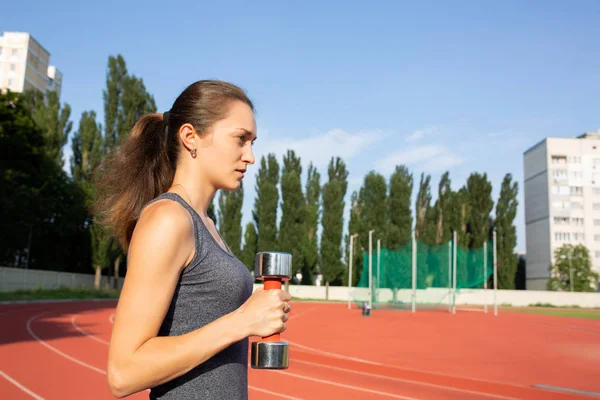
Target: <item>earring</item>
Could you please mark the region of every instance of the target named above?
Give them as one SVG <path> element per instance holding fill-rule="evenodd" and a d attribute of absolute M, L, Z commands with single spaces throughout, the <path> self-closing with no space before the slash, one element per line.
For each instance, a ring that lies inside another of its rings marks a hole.
<path fill-rule="evenodd" d="M 195 148 L 190 151 L 192 157 L 195 158 L 196 158 L 197 152 L 196 154 L 196 150 Z"/>

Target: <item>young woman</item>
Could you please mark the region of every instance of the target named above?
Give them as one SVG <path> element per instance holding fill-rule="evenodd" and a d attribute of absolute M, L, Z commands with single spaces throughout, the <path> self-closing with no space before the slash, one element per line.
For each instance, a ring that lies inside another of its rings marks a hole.
<path fill-rule="evenodd" d="M 285 330 L 291 296 L 282 290 L 258 290 L 252 293 L 252 278 L 246 267 L 231 252 L 207 214 L 209 204 L 217 190 L 237 190 L 248 166 L 254 163 L 252 146 L 257 134 L 253 104 L 239 87 L 222 81 L 199 81 L 184 89 L 167 113 L 143 115 L 136 123 L 128 140 L 100 165 L 101 177 L 98 186 L 97 216 L 110 228 L 128 255 L 127 273 L 117 307 L 108 355 L 107 378 L 112 394 L 118 398 L 150 388 L 150 399 L 247 399 L 248 336 L 266 336 Z"/>

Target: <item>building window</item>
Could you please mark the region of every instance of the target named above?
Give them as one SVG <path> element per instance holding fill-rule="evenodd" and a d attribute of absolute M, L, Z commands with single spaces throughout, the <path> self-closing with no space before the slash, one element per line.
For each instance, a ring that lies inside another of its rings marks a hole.
<path fill-rule="evenodd" d="M 555 240 L 558 241 L 570 241 L 570 233 L 566 232 L 556 232 L 555 235 Z M 599 237 L 600 237 L 600 235 L 596 235 Z"/>
<path fill-rule="evenodd" d="M 568 158 L 568 162 L 574 164 L 581 164 L 581 157 L 579 156 L 571 156 L 569 157 Z"/>
<path fill-rule="evenodd" d="M 570 194 L 573 195 L 582 195 L 583 193 L 583 187 L 579 186 L 571 186 L 570 189 Z"/>
<path fill-rule="evenodd" d="M 580 202 L 571 202 L 571 209 L 576 210 L 583 210 L 583 204 Z"/>
<path fill-rule="evenodd" d="M 571 179 L 578 180 L 583 179 L 583 172 L 581 171 L 571 171 Z"/>
<path fill-rule="evenodd" d="M 583 226 L 584 224 L 584 219 L 582 218 L 572 218 L 571 221 L 572 225 L 577 226 Z"/>
<path fill-rule="evenodd" d="M 9 78 L 8 81 L 8 87 L 12 87 L 14 83 L 14 80 L 11 78 Z"/>
<path fill-rule="evenodd" d="M 596 211 L 600 211 L 600 203 L 593 203 L 593 210 Z"/>
<path fill-rule="evenodd" d="M 14 48 L 13 50 L 12 48 L 12 56 L 18 56 L 18 49 Z"/>
<path fill-rule="evenodd" d="M 552 171 L 552 173 L 553 177 L 558 179 L 561 178 L 567 178 L 568 176 L 567 170 L 563 169 L 556 169 Z"/>
<path fill-rule="evenodd" d="M 595 236 L 595 240 L 596 242 L 600 242 L 600 235 L 596 234 Z"/>
<path fill-rule="evenodd" d="M 573 239 L 576 241 L 583 241 L 585 240 L 585 236 L 584 233 L 574 233 L 573 235 Z"/>
<path fill-rule="evenodd" d="M 559 225 L 569 225 L 569 218 L 567 217 L 554 217 L 554 224 Z"/>
<path fill-rule="evenodd" d="M 569 202 L 561 201 L 555 201 L 551 204 L 554 209 L 565 210 L 570 208 L 570 204 Z"/>
<path fill-rule="evenodd" d="M 16 69 L 16 68 L 15 64 L 12 64 L 11 62 L 10 67 L 10 71 L 15 71 Z"/>

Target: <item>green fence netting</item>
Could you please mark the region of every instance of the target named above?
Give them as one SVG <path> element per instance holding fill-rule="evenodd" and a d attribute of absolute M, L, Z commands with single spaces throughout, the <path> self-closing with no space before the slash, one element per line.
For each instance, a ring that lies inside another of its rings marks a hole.
<path fill-rule="evenodd" d="M 388 308 L 408 309 L 412 308 L 413 300 L 417 308 L 436 308 L 450 310 L 455 299 L 453 295 L 453 279 L 456 279 L 456 290 L 468 288 L 482 288 L 493 273 L 493 257 L 491 241 L 481 248 L 471 249 L 456 248 L 456 255 L 452 242 L 435 246 L 430 246 L 415 240 L 398 249 L 390 249 L 382 248 L 379 252 L 374 248 L 371 259 L 372 290 L 369 290 L 369 254 L 363 251 L 363 265 L 358 284 L 351 291 L 351 299 L 360 307 L 371 300 L 372 308 Z M 413 258 L 416 272 L 413 277 Z"/>

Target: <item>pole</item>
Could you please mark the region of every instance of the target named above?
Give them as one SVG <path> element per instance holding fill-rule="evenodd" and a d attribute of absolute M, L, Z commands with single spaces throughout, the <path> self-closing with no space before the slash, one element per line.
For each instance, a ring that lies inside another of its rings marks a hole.
<path fill-rule="evenodd" d="M 457 267 L 457 235 L 455 230 L 453 233 L 453 242 L 454 242 L 453 246 L 454 250 L 453 255 L 453 290 L 452 313 L 456 315 L 456 285 L 457 277 L 456 279 Z"/>
<path fill-rule="evenodd" d="M 448 244 L 448 288 L 449 308 L 449 312 L 452 312 L 452 241 L 449 241 Z"/>
<path fill-rule="evenodd" d="M 350 235 L 349 244 L 349 257 L 348 255 L 349 263 L 349 268 L 348 289 L 348 308 L 350 311 L 351 307 L 351 299 L 352 277 L 352 266 L 353 244 L 353 239 L 354 235 Z"/>
<path fill-rule="evenodd" d="M 484 242 L 484 313 L 487 313 L 487 242 Z"/>
<path fill-rule="evenodd" d="M 369 234 L 369 309 L 372 309 L 372 233 L 375 231 L 370 229 Z"/>
<path fill-rule="evenodd" d="M 413 230 L 412 235 L 412 312 L 414 313 L 416 310 L 416 292 L 417 270 L 416 265 L 417 259 L 415 233 Z"/>
<path fill-rule="evenodd" d="M 380 274 L 380 261 L 381 243 L 381 239 L 377 239 L 377 269 L 376 282 L 375 295 L 377 303 L 378 305 L 378 297 L 380 286 L 379 280 Z"/>
<path fill-rule="evenodd" d="M 497 304 L 497 250 L 496 235 L 496 231 L 494 228 L 493 235 L 493 252 L 494 274 L 494 315 L 496 316 L 498 315 Z"/>

